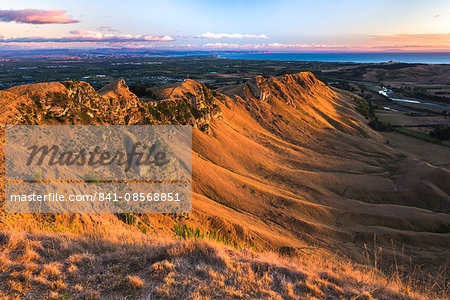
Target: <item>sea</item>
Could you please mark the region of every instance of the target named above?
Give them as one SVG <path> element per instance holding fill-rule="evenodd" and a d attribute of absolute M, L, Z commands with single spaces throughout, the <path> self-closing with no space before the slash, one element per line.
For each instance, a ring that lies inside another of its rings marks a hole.
<path fill-rule="evenodd" d="M 450 64 L 450 52 L 422 52 L 418 53 L 406 52 L 393 53 L 383 52 L 369 53 L 365 52 L 353 53 L 284 53 L 240 52 L 238 53 L 227 53 L 219 54 L 217 57 L 237 59 L 260 60 L 291 61 L 307 61 L 330 62 L 344 62 L 367 63 L 379 63 L 392 61 L 396 62 L 411 63 L 438 64 Z"/>

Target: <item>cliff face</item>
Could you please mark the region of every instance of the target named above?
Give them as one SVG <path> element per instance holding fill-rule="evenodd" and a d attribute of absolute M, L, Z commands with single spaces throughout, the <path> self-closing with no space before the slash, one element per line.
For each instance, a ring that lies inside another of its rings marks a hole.
<path fill-rule="evenodd" d="M 35 84 L 27 86 L 20 86 L 11 88 L 2 93 L 10 93 L 17 97 L 22 97 L 28 100 L 24 102 L 14 102 L 10 105 L 17 110 L 18 114 L 11 116 L 6 120 L 1 120 L 6 123 L 11 124 L 133 124 L 144 121 L 147 116 L 146 110 L 135 95 L 122 93 L 119 89 L 113 98 L 108 95 L 103 96 L 95 91 L 87 82 L 70 81 L 61 83 L 57 82 Z"/>
<path fill-rule="evenodd" d="M 124 80 L 119 80 L 110 83 L 99 90 L 98 93 L 103 99 L 107 100 L 107 104 L 111 107 L 109 109 L 111 115 L 116 117 L 116 119 L 111 120 L 113 124 L 117 123 L 126 124 L 143 124 L 147 122 L 154 122 L 154 118 L 150 115 L 146 104 L 139 100 L 139 98 L 130 91 Z"/>
<path fill-rule="evenodd" d="M 177 124 L 190 124 L 208 133 L 210 132 L 209 124 L 213 118 L 220 118 L 221 112 L 218 103 L 221 97 L 222 96 L 210 90 L 205 86 L 192 80 L 187 80 L 176 87 L 163 89 L 158 96 L 162 99 L 152 106 L 166 116 L 166 121 Z"/>
<path fill-rule="evenodd" d="M 213 92 L 202 85 L 193 81 L 187 81 L 172 90 L 163 91 L 164 99 L 157 102 L 145 103 L 132 93 L 122 79 L 113 82 L 102 88 L 97 93 L 88 83 L 75 81 L 43 83 L 14 87 L 4 91 L 0 91 L 0 99 L 4 113 L 1 117 L 1 122 L 9 124 L 142 124 L 190 124 L 208 131 L 208 125 L 212 118 L 220 117 L 220 110 Z"/>

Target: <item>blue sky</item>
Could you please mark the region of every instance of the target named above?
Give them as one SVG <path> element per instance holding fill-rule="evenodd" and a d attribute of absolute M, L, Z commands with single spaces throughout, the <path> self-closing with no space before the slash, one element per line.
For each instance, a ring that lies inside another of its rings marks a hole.
<path fill-rule="evenodd" d="M 208 1 L 204 0 L 190 1 L 171 0 L 159 1 L 102 1 L 96 0 L 62 1 L 50 0 L 32 1 L 2 0 L 0 8 L 0 48 L 93 47 L 141 47 L 191 49 L 249 49 L 283 51 L 450 51 L 450 1 L 444 0 L 414 1 L 399 0 L 363 1 L 346 0 L 324 1 L 293 1 L 289 0 L 273 1 Z"/>

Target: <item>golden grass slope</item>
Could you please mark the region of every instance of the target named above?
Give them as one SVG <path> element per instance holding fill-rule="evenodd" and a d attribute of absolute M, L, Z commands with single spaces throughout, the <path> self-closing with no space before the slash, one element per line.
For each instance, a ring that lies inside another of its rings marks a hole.
<path fill-rule="evenodd" d="M 82 232 L 98 237 L 97 227 L 101 227 L 114 237 L 122 230 L 140 235 L 169 236 L 176 221 L 208 230 L 219 230 L 224 239 L 238 245 L 263 251 L 274 251 L 305 259 L 312 254 L 318 261 L 326 261 L 335 253 L 361 263 L 377 262 L 377 268 L 387 270 L 396 263 L 399 253 L 411 260 L 411 267 L 422 264 L 425 271 L 441 272 L 440 267 L 450 264 L 449 171 L 404 156 L 387 145 L 384 138 L 366 125 L 367 121 L 355 110 L 354 94 L 328 88 L 310 73 L 305 72 L 276 78 L 259 76 L 245 84 L 213 91 L 200 84 L 189 80 L 179 85 L 159 89 L 160 102 L 144 103 L 130 94 L 123 82 L 114 83 L 96 93 L 81 83 L 89 98 L 76 94 L 80 102 L 90 104 L 76 108 L 70 119 L 31 119 L 42 123 L 111 124 L 132 124 L 185 123 L 194 125 L 193 138 L 193 213 L 186 215 L 140 215 L 139 219 L 150 225 L 144 230 L 138 225 L 124 225 L 113 215 L 57 215 L 46 229 L 35 223 L 41 216 L 23 215 L 19 217 L 3 216 L 2 230 L 36 230 L 38 234 L 27 238 L 42 240 L 41 231 L 74 231 L 74 244 Z M 215 262 L 189 262 L 192 269 L 179 268 L 161 284 L 160 292 L 173 287 L 175 292 L 195 298 L 206 295 L 202 283 L 217 284 L 217 297 L 286 297 L 292 291 L 294 297 L 355 297 L 365 292 L 380 297 L 406 297 L 413 284 L 402 290 L 388 291 L 380 287 L 373 277 L 364 277 L 373 290 L 357 284 L 346 291 L 341 280 L 331 289 L 315 284 L 319 291 L 313 292 L 305 286 L 307 277 L 295 276 L 283 283 L 278 279 L 285 272 L 275 267 L 273 277 L 261 286 L 257 284 L 265 276 L 263 272 L 247 283 L 242 282 L 239 274 L 248 274 L 227 266 L 219 272 L 213 269 Z M 35 103 L 27 90 L 45 90 L 30 86 L 0 92 L 0 107 L 4 107 L 3 123 L 8 111 L 15 109 L 23 102 L 31 118 Z M 123 272 L 117 280 L 141 288 L 140 297 L 149 289 L 158 294 L 156 286 L 148 286 L 147 270 Z M 187 283 L 186 273 L 195 277 L 196 288 L 186 291 L 174 278 Z M 225 276 L 216 282 L 201 276 L 209 268 Z M 84 106 L 91 113 L 97 102 L 103 105 L 99 115 L 83 119 Z M 435 288 L 446 295 L 442 283 L 449 272 L 445 269 Z M 65 267 L 70 253 L 66 253 L 55 261 Z M 342 279 L 353 271 L 346 269 L 338 272 L 337 277 Z M 47 103 L 53 103 L 64 110 L 65 106 L 50 96 Z M 314 260 L 307 264 L 299 265 L 309 269 L 314 269 Z M 398 272 L 410 274 L 411 268 L 407 265 Z M 336 268 L 341 263 L 330 261 L 330 268 Z M 254 265 L 260 258 L 254 257 L 247 262 Z M 376 280 L 388 284 L 381 274 Z M 11 103 L 12 90 L 18 99 Z M 52 263 L 51 256 L 41 264 Z M 243 255 L 230 250 L 233 257 Z M 372 276 L 372 270 L 360 276 Z M 76 286 L 78 282 L 72 281 L 67 286 Z M 56 82 L 53 88 L 61 88 Z M 175 249 L 180 245 L 170 244 Z"/>
<path fill-rule="evenodd" d="M 335 256 L 326 257 L 314 255 L 288 259 L 272 253 L 257 253 L 247 250 L 238 250 L 208 241 L 177 241 L 150 238 L 141 234 L 130 235 L 120 240 L 97 236 L 91 237 L 49 233 L 22 233 L 3 231 L 0 235 L 0 298 L 53 299 L 197 299 L 323 299 L 327 298 L 342 299 L 405 299 L 421 299 L 425 297 L 413 284 L 406 285 L 396 278 L 387 278 L 381 273 L 369 267 L 357 266 L 340 260 Z"/>
<path fill-rule="evenodd" d="M 194 133 L 194 191 L 202 195 L 194 208 L 207 214 L 218 215 L 201 204 L 207 199 L 235 212 L 230 222 L 244 228 L 250 228 L 274 247 L 288 246 L 297 248 L 305 242 L 328 247 L 330 242 L 336 247 L 351 247 L 372 241 L 375 233 L 383 245 L 391 245 L 391 239 L 408 247 L 420 247 L 424 245 L 431 251 L 448 251 L 449 241 L 448 229 L 450 220 L 448 215 L 449 193 L 449 172 L 411 159 L 405 158 L 398 152 L 388 147 L 382 137 L 365 125 L 365 120 L 355 111 L 352 96 L 331 90 L 307 73 L 279 78 L 261 79 L 255 85 L 261 90 L 259 95 L 244 86 L 243 95 L 227 98 L 220 104 L 223 120 L 215 120 L 211 123 L 212 135 Z M 439 255 L 443 260 L 436 259 L 436 265 L 449 260 Z"/>

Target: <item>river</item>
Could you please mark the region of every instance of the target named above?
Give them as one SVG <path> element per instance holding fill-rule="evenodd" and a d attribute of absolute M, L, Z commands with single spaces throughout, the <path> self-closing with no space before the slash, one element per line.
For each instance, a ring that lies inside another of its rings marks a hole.
<path fill-rule="evenodd" d="M 450 111 L 450 105 L 440 104 L 429 102 L 424 102 L 419 100 L 396 98 L 395 93 L 391 90 L 385 87 L 380 87 L 378 93 L 388 98 L 393 101 L 400 102 L 408 103 L 417 104 L 423 107 L 424 108 L 432 108 L 442 110 Z"/>

